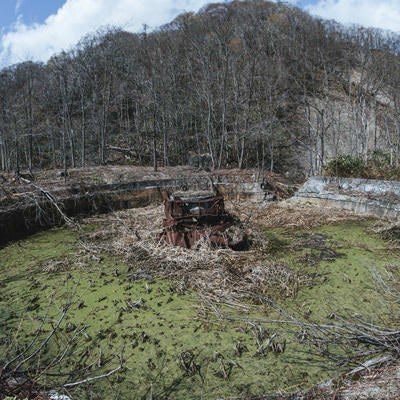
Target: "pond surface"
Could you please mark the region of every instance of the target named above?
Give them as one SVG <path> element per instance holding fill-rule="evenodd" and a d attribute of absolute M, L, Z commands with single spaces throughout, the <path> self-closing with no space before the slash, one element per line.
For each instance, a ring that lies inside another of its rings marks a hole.
<path fill-rule="evenodd" d="M 106 378 L 67 388 L 80 399 L 133 399 L 138 398 L 209 399 L 257 395 L 306 389 L 350 369 L 349 365 L 339 366 L 337 362 L 320 354 L 318 349 L 298 339 L 301 328 L 293 324 L 275 322 L 287 318 L 286 312 L 308 322 L 325 323 L 338 315 L 363 315 L 372 323 L 385 322 L 385 315 L 399 309 L 383 300 L 378 293 L 373 276 L 377 273 L 384 274 L 387 268 L 397 273 L 400 264 L 398 251 L 391 250 L 389 244 L 369 230 L 370 222 L 364 221 L 325 226 L 308 231 L 275 229 L 267 231 L 265 239 L 272 243 L 269 257 L 286 264 L 309 278 L 294 297 L 273 298 L 274 307 L 266 302 L 250 302 L 246 308 L 223 304 L 204 305 L 197 292 L 181 289 L 178 282 L 154 279 L 128 280 L 135 266 L 107 253 L 94 254 L 86 251 L 78 233 L 65 227 L 38 234 L 0 249 L 0 353 L 6 361 L 32 341 L 36 345 L 51 332 L 65 310 L 65 316 L 52 339 L 44 348 L 36 362 L 53 366 L 38 379 L 42 385 L 62 391 L 61 385 L 108 373 L 122 364 L 124 368 Z M 62 353 L 61 362 L 54 362 Z M 278 308 L 285 310 L 284 314 L 277 312 Z M 86 232 L 94 228 L 86 225 Z"/>

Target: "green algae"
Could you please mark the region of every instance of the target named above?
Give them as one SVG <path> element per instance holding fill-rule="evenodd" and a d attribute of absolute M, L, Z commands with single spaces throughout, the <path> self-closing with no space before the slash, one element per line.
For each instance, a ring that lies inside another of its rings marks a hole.
<path fill-rule="evenodd" d="M 248 312 L 220 307 L 220 319 L 213 315 L 199 318 L 197 292 L 178 293 L 172 283 L 165 280 L 131 281 L 127 279 L 131 267 L 114 257 L 100 253 L 91 258 L 84 254 L 79 244 L 79 233 L 63 228 L 34 235 L 28 239 L 11 244 L 0 250 L 1 281 L 0 316 L 0 342 L 5 354 L 13 349 L 11 344 L 29 342 L 44 319 L 53 322 L 43 326 L 43 334 L 48 333 L 66 306 L 69 310 L 59 329 L 66 336 L 81 330 L 69 357 L 56 372 L 66 374 L 58 383 L 73 382 L 81 379 L 83 371 L 91 376 L 111 371 L 123 358 L 124 370 L 106 379 L 91 382 L 78 388 L 77 398 L 113 398 L 118 399 L 153 398 L 215 398 L 258 395 L 266 393 L 304 388 L 342 372 L 338 366 L 293 338 L 295 328 L 269 321 L 282 317 L 266 306 L 255 306 Z M 289 312 L 315 322 L 325 321 L 329 316 L 357 313 L 369 317 L 371 321 L 380 321 L 388 308 L 376 291 L 372 275 L 373 271 L 382 271 L 387 264 L 398 265 L 398 253 L 389 249 L 386 242 L 368 230 L 369 222 L 325 226 L 311 231 L 270 230 L 266 239 L 272 241 L 271 256 L 308 275 L 310 279 L 294 298 L 278 298 L 273 300 Z M 264 338 L 273 336 L 276 343 L 286 343 L 285 352 L 258 352 L 257 336 L 262 330 Z M 46 271 L 49 264 L 67 259 L 70 269 Z M 60 348 L 62 339 L 46 348 L 45 360 Z M 56 385 L 57 381 L 42 378 L 42 384 Z"/>
<path fill-rule="evenodd" d="M 313 314 L 313 319 L 320 320 L 333 313 L 341 315 L 355 313 L 372 316 L 381 314 L 387 311 L 386 307 L 376 290 L 373 276 L 376 271 L 383 271 L 386 265 L 399 264 L 399 253 L 390 249 L 389 244 L 376 234 L 372 233 L 369 222 L 332 225 L 322 227 L 313 231 L 313 235 L 327 238 L 323 249 L 317 245 L 313 249 L 305 248 L 300 240 L 292 253 L 284 258 L 295 268 L 299 268 L 313 277 L 313 283 L 301 291 L 295 303 L 308 310 Z M 327 260 L 321 254 L 321 250 L 330 250 L 331 258 Z M 297 232 L 296 237 L 304 237 L 304 232 Z M 314 261 L 319 258 L 319 262 Z M 314 258 L 310 255 L 314 254 Z"/>

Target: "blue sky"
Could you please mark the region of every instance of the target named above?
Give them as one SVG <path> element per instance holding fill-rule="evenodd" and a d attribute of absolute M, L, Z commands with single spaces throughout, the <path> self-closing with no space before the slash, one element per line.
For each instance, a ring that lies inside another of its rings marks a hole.
<path fill-rule="evenodd" d="M 48 16 L 56 12 L 66 1 L 64 0 L 1 0 L 0 11 L 0 28 L 2 32 L 12 29 L 16 21 L 21 17 L 25 24 L 43 23 Z"/>
<path fill-rule="evenodd" d="M 0 7 L 0 68 L 30 59 L 36 61 L 47 61 L 50 56 L 64 50 L 69 50 L 87 33 L 95 32 L 101 26 L 119 26 L 129 31 L 136 32 L 140 31 L 145 24 L 152 28 L 163 24 L 171 20 L 179 13 L 185 11 L 197 11 L 204 5 L 214 1 L 198 0 L 1 0 Z M 392 30 L 400 33 L 400 0 L 288 0 L 286 1 L 300 7 L 314 15 L 348 24 L 354 23 L 366 26 Z"/>

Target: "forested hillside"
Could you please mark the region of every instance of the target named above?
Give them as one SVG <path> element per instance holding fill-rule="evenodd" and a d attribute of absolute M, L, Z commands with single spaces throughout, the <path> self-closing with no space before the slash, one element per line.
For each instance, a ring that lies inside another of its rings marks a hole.
<path fill-rule="evenodd" d="M 393 166 L 399 164 L 400 106 L 400 39 L 398 35 L 360 27 L 344 27 L 332 21 L 319 20 L 294 7 L 259 0 L 209 5 L 197 13 L 187 13 L 155 31 L 132 34 L 115 27 L 104 29 L 84 38 L 72 50 L 53 56 L 46 64 L 26 62 L 0 70 L 0 169 L 7 170 L 50 168 L 69 168 L 120 162 L 147 165 L 187 164 L 190 152 L 210 154 L 214 167 L 258 167 L 280 172 L 302 171 L 305 175 L 319 173 L 329 158 L 343 153 L 365 157 L 372 152 L 387 153 Z"/>

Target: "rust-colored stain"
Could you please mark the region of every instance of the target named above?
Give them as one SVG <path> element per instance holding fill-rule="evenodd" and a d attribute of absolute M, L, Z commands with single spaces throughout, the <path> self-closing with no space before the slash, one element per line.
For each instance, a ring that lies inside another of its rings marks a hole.
<path fill-rule="evenodd" d="M 220 194 L 194 197 L 185 197 L 175 196 L 165 191 L 163 193 L 165 216 L 162 236 L 167 243 L 186 248 L 193 248 L 196 242 L 204 237 L 217 247 L 232 247 L 232 241 L 226 233 L 227 228 L 233 225 L 233 218 L 225 212 L 224 197 Z"/>

